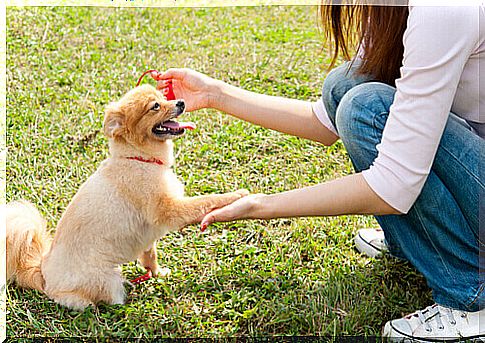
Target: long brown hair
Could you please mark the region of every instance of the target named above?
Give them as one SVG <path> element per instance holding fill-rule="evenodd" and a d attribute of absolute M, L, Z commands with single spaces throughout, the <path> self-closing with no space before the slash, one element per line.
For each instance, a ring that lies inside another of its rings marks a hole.
<path fill-rule="evenodd" d="M 383 6 L 361 5 L 321 5 L 318 9 L 326 36 L 333 44 L 333 56 L 330 68 L 334 66 L 341 53 L 345 59 L 350 60 L 350 50 L 363 49 L 363 61 L 358 70 L 359 73 L 371 75 L 375 80 L 392 85 L 399 76 L 404 51 L 403 42 L 403 35 L 407 25 L 408 11 L 408 6 Z"/>

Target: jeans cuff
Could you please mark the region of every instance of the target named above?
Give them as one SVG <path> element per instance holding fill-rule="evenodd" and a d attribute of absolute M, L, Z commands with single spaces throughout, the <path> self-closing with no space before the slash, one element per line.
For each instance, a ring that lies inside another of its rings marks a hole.
<path fill-rule="evenodd" d="M 485 284 L 481 284 L 478 288 L 473 291 L 473 295 L 468 298 L 462 302 L 458 302 L 458 301 L 454 299 L 450 299 L 449 294 L 440 293 L 433 290 L 433 297 L 436 303 L 442 306 L 458 310 L 469 312 L 474 312 L 479 311 L 485 308 Z"/>
<path fill-rule="evenodd" d="M 485 308 L 485 284 L 483 283 L 482 282 L 475 293 L 475 295 L 469 298 L 469 303 L 468 301 L 467 307 L 470 308 L 470 311 L 477 311 L 481 310 Z"/>

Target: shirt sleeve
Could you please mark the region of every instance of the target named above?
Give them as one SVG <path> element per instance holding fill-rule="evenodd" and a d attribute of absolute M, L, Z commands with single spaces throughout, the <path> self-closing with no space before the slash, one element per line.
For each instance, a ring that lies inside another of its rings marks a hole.
<path fill-rule="evenodd" d="M 411 7 L 403 40 L 404 44 L 403 66 L 401 70 L 401 76 L 396 82 L 396 93 L 383 134 L 381 143 L 377 147 L 378 155 L 372 166 L 363 172 L 363 176 L 371 188 L 388 204 L 402 213 L 407 213 L 418 197 L 428 176 L 442 135 L 446 124 L 456 91 L 464 66 L 478 43 L 479 28 L 477 7 L 468 6 L 452 7 L 419 7 Z"/>
<path fill-rule="evenodd" d="M 329 116 L 322 99 L 320 98 L 317 102 L 313 102 L 312 104 L 312 108 L 313 112 L 320 122 L 333 133 L 338 136 L 337 130 L 336 129 L 330 119 Z"/>

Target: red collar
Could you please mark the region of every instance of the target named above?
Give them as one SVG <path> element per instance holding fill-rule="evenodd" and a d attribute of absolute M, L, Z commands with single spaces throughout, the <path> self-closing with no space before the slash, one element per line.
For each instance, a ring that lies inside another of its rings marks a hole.
<path fill-rule="evenodd" d="M 161 160 L 156 158 L 146 159 L 140 156 L 133 156 L 131 157 L 126 157 L 126 159 L 134 160 L 142 162 L 156 164 L 160 165 L 164 165 L 165 163 Z"/>

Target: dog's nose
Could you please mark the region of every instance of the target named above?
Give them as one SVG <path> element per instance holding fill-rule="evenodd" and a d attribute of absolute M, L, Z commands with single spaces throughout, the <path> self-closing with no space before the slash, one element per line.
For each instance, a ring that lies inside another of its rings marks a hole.
<path fill-rule="evenodd" d="M 181 114 L 182 113 L 183 113 L 185 109 L 185 104 L 184 100 L 178 100 L 176 104 L 176 106 Z"/>

